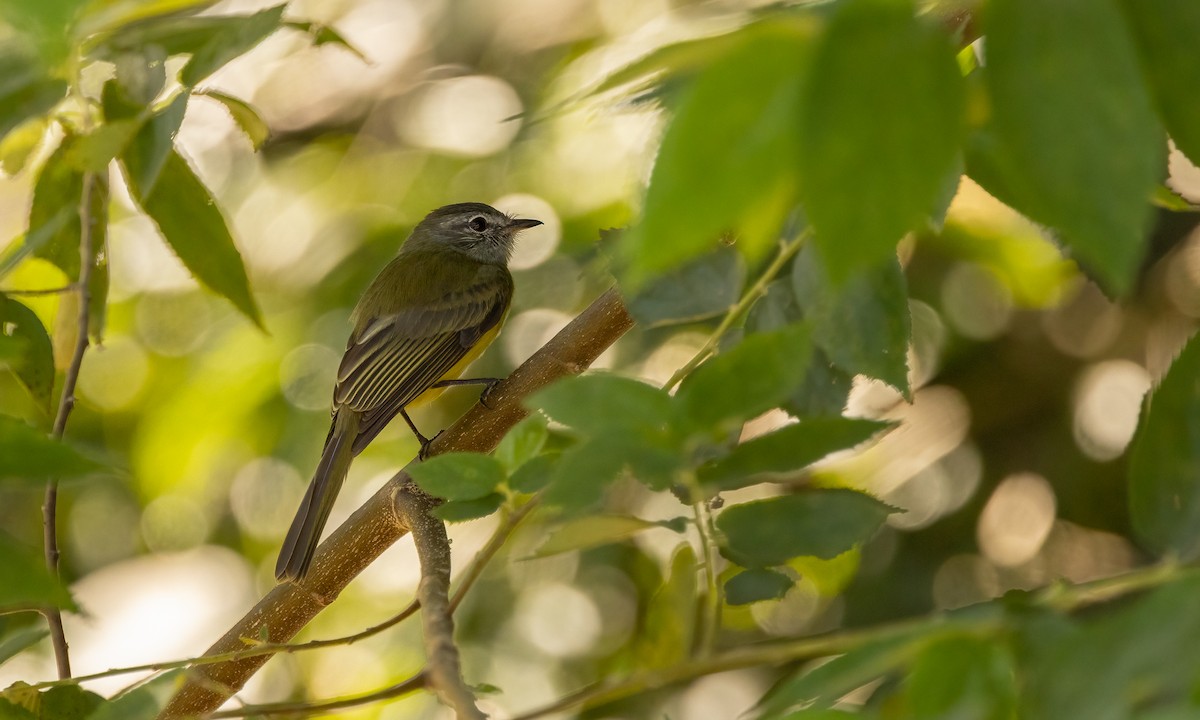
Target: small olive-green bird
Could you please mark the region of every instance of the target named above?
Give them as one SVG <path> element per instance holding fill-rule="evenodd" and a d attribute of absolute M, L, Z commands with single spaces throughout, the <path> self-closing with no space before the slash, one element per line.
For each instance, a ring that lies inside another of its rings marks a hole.
<path fill-rule="evenodd" d="M 353 327 L 334 387 L 331 426 L 318 467 L 286 537 L 276 567 L 276 579 L 301 579 L 306 575 L 326 521 L 352 461 L 398 413 L 419 439 L 423 455 L 429 440 L 418 431 L 405 409 L 434 400 L 449 385 L 496 383 L 493 378 L 459 379 L 464 370 L 495 339 L 505 318 L 513 292 L 513 280 L 506 266 L 518 232 L 543 224 L 538 220 L 513 218 L 483 203 L 463 203 L 444 206 L 428 214 L 414 229 L 397 254 L 368 287 L 351 315 Z"/>

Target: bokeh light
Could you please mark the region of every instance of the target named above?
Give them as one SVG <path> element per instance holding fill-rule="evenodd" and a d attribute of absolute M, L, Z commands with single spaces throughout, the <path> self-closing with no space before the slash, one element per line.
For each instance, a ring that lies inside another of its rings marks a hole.
<path fill-rule="evenodd" d="M 522 104 L 513 87 L 500 78 L 489 76 L 467 76 L 435 81 L 420 92 L 411 111 L 397 117 L 398 128 L 405 139 L 415 146 L 450 154 L 471 157 L 487 156 L 500 151 L 513 140 L 520 128 L 520 121 L 513 118 L 522 112 Z"/>
<path fill-rule="evenodd" d="M 1093 459 L 1104 461 L 1113 459 L 1121 455 L 1132 438 L 1137 426 L 1143 397 L 1150 388 L 1151 380 L 1145 369 L 1138 364 L 1125 360 L 1107 360 L 1091 366 L 1079 378 L 1075 394 L 1073 428 L 1075 440 L 1083 452 Z"/>
<path fill-rule="evenodd" d="M 977 529 L 977 540 L 984 556 L 997 565 L 1011 567 L 1020 565 L 1034 558 L 1050 534 L 1056 515 L 1056 500 L 1053 490 L 1045 478 L 1033 473 L 1022 473 L 1008 476 L 996 487 L 981 513 Z"/>

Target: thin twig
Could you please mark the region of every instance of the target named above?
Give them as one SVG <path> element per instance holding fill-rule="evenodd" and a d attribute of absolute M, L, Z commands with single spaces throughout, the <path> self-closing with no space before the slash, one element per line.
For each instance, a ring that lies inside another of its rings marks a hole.
<path fill-rule="evenodd" d="M 505 543 L 521 521 L 539 504 L 536 496 L 523 505 L 507 513 L 503 518 L 486 545 L 476 554 L 471 563 L 464 572 L 459 585 L 451 599 L 449 608 L 451 613 L 455 612 L 465 597 L 470 588 L 482 573 L 485 567 Z"/>
<path fill-rule="evenodd" d="M 44 296 L 62 294 L 75 291 L 80 288 L 79 283 L 72 283 L 64 286 L 54 288 L 32 289 L 0 289 L 0 294 L 16 296 Z"/>
<path fill-rule="evenodd" d="M 692 506 L 696 525 L 700 540 L 705 572 L 706 590 L 703 606 L 702 618 L 696 643 L 696 651 L 701 658 L 712 654 L 720 627 L 721 619 L 722 596 L 716 569 L 716 559 L 717 555 L 716 544 L 711 532 L 711 517 L 704 499 L 693 499 Z M 698 498 L 699 494 L 693 491 L 692 498 Z"/>
<path fill-rule="evenodd" d="M 78 684 L 97 679 L 139 672 L 153 672 L 242 660 L 248 658 L 278 654 L 287 654 L 355 643 L 384 631 L 413 616 L 421 606 L 415 599 L 399 613 L 375 625 L 353 634 L 332 638 L 314 640 L 302 643 L 264 643 L 252 647 L 221 654 L 159 662 L 116 668 L 76 677 L 66 681 L 48 681 L 32 685 L 30 689 L 39 690 L 65 684 Z"/>
<path fill-rule="evenodd" d="M 355 695 L 350 695 L 326 701 L 308 702 L 287 702 L 251 705 L 245 705 L 238 708 L 216 712 L 206 716 L 210 718 L 236 718 L 240 717 L 289 714 L 301 714 L 305 716 L 312 716 L 319 712 L 338 710 L 401 697 L 412 693 L 425 687 L 428 681 L 424 671 L 401 682 L 383 689 Z"/>
<path fill-rule="evenodd" d="M 436 504 L 431 498 L 429 503 L 397 503 L 397 513 L 410 529 L 420 562 L 421 576 L 416 594 L 421 604 L 427 667 L 426 671 L 430 686 L 455 713 L 458 720 L 485 720 L 486 716 L 479 710 L 473 693 L 462 678 L 460 658 L 453 636 L 453 620 L 449 605 L 449 588 L 451 572 L 451 560 L 449 543 L 444 522 L 429 513 Z"/>
<path fill-rule="evenodd" d="M 794 237 L 782 242 L 777 256 L 753 285 L 726 314 L 704 344 L 690 360 L 673 374 L 663 387 L 669 392 L 714 351 L 722 338 L 742 315 L 766 290 L 768 285 L 782 269 L 788 260 L 796 254 L 811 234 L 811 229 L 805 229 Z"/>
<path fill-rule="evenodd" d="M 77 335 L 71 359 L 66 371 L 52 433 L 55 438 L 63 439 L 69 416 L 75 404 L 74 394 L 83 358 L 89 342 L 90 278 L 93 265 L 91 204 L 95 176 L 91 172 L 83 174 L 79 209 L 80 227 L 80 260 Z M 57 505 L 58 481 L 52 478 L 47 484 L 43 506 L 43 533 L 45 562 L 52 577 L 57 581 L 60 576 L 60 554 L 57 535 Z M 69 650 L 59 607 L 48 607 L 43 611 L 47 620 L 59 679 L 71 678 Z"/>

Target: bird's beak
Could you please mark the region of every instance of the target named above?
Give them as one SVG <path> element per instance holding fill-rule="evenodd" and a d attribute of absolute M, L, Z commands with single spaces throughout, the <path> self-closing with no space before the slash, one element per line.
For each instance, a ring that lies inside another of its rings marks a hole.
<path fill-rule="evenodd" d="M 532 228 L 538 226 L 543 225 L 542 221 L 534 219 L 515 218 L 510 221 L 508 226 L 514 231 L 517 231 Z"/>

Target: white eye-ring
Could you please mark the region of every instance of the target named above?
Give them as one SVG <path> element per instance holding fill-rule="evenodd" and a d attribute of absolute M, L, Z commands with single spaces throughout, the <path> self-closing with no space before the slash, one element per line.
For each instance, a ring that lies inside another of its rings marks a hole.
<path fill-rule="evenodd" d="M 476 232 L 482 232 L 487 229 L 488 224 L 486 218 L 480 215 L 471 218 L 468 222 L 469 227 Z"/>

